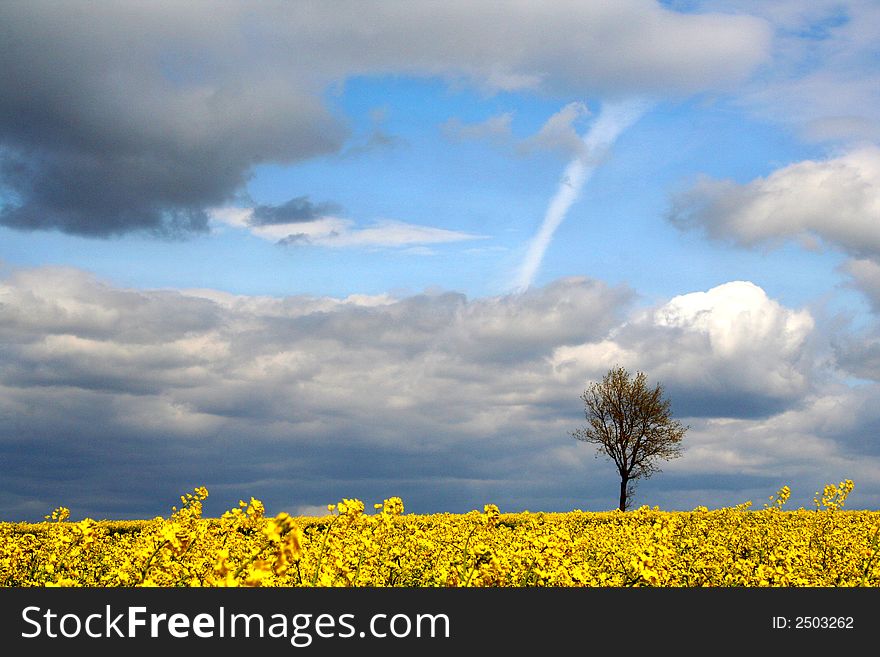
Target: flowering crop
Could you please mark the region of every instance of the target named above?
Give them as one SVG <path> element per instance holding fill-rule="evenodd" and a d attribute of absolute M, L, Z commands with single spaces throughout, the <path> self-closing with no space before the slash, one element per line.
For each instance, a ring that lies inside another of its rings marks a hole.
<path fill-rule="evenodd" d="M 752 510 L 750 503 L 714 510 L 701 507 L 688 512 L 668 512 L 644 507 L 631 512 L 503 513 L 493 504 L 465 514 L 405 514 L 403 501 L 395 496 L 373 506 L 370 514 L 359 499 L 344 499 L 328 506 L 327 516 L 311 518 L 295 517 L 285 513 L 266 518 L 263 502 L 253 498 L 217 518 L 203 518 L 201 506 L 209 491 L 201 487 L 181 497 L 181 505 L 168 516 L 145 521 L 69 521 L 70 510 L 59 506 L 41 523 L 0 523 L 0 587 L 52 586 L 117 587 L 321 586 L 418 587 L 482 586 L 503 587 L 745 586 L 820 587 L 880 586 L 880 512 L 842 510 L 853 484 L 849 480 L 825 487 L 813 510 L 782 510 L 791 493 L 785 486 L 761 510 Z"/>

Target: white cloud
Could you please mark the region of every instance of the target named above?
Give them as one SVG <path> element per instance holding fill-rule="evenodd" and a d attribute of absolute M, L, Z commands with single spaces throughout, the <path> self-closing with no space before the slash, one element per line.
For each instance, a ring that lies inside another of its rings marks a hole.
<path fill-rule="evenodd" d="M 809 340 L 815 323 L 808 311 L 788 309 L 768 297 L 760 287 L 745 281 L 725 283 L 707 291 L 681 295 L 656 308 L 641 312 L 619 326 L 605 341 L 558 347 L 554 355 L 555 368 L 569 380 L 596 378 L 609 368 L 619 364 L 633 371 L 639 369 L 660 381 L 670 390 L 679 413 L 722 417 L 764 415 L 775 412 L 798 400 L 810 390 L 813 364 L 810 358 Z"/>
<path fill-rule="evenodd" d="M 293 43 L 303 42 L 324 55 L 309 62 L 311 68 L 339 74 L 398 71 L 465 79 L 491 90 L 543 89 L 584 96 L 593 93 L 677 93 L 722 87 L 745 78 L 769 53 L 770 33 L 765 21 L 748 16 L 728 14 L 678 14 L 646 0 L 620 0 L 614 3 L 514 3 L 504 6 L 460 1 L 398 5 L 379 2 L 353 3 L 344 11 L 287 20 L 276 18 L 276 34 Z"/>
<path fill-rule="evenodd" d="M 212 210 L 212 217 L 221 223 L 247 230 L 261 239 L 292 245 L 311 245 L 335 248 L 356 247 L 410 247 L 429 244 L 439 244 L 480 239 L 486 239 L 486 236 L 391 220 L 380 220 L 369 226 L 360 227 L 351 219 L 328 216 L 308 221 L 255 225 L 251 221 L 252 209 L 227 207 Z M 421 253 L 410 249 L 410 253 Z"/>
<path fill-rule="evenodd" d="M 420 244 L 436 244 L 486 238 L 484 236 L 391 220 L 381 220 L 370 226 L 359 228 L 353 228 L 352 224 L 334 226 L 329 232 L 322 228 L 323 232 L 314 238 L 310 237 L 310 241 L 320 245 L 333 246 L 404 246 Z"/>
<path fill-rule="evenodd" d="M 672 327 L 698 332 L 707 336 L 715 355 L 730 360 L 739 359 L 745 353 L 754 350 L 757 345 L 771 341 L 774 351 L 780 356 L 787 359 L 801 347 L 805 338 L 813 328 L 813 321 L 808 311 L 792 311 L 771 300 L 759 286 L 747 281 L 736 281 L 723 284 L 704 292 L 695 292 L 675 297 L 651 314 L 652 322 L 659 327 Z"/>
<path fill-rule="evenodd" d="M 819 238 L 828 245 L 854 255 L 880 257 L 880 148 L 864 147 L 829 160 L 797 162 L 777 170 L 767 176 L 742 185 L 728 180 L 701 179 L 688 191 L 675 196 L 669 219 L 681 228 L 701 228 L 712 238 L 732 240 L 742 245 L 773 244 L 791 238 Z"/>
<path fill-rule="evenodd" d="M 738 281 L 721 285 L 704 292 L 692 293 L 676 297 L 643 319 L 659 328 L 672 344 L 683 347 L 678 358 L 655 364 L 657 376 L 694 386 L 706 385 L 708 389 L 721 393 L 724 389 L 776 399 L 797 400 L 808 388 L 812 363 L 804 357 L 808 339 L 814 328 L 814 320 L 807 310 L 791 310 L 769 298 L 761 288 L 749 282 Z M 688 350 L 687 345 L 703 344 L 703 351 Z"/>

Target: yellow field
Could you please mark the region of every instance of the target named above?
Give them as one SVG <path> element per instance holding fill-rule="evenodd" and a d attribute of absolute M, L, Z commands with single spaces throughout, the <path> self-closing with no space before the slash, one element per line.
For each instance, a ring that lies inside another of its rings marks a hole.
<path fill-rule="evenodd" d="M 785 486 L 759 511 L 748 503 L 732 508 L 671 512 L 643 507 L 635 511 L 501 514 L 493 504 L 466 514 L 406 515 L 400 498 L 390 498 L 366 512 L 362 501 L 345 499 L 329 507 L 326 517 L 264 516 L 263 503 L 253 498 L 217 518 L 202 518 L 202 502 L 209 493 L 203 487 L 181 497 L 182 505 L 168 517 L 144 521 L 68 521 L 69 510 L 58 508 L 42 524 L 0 523 L 0 586 L 169 587 L 210 586 L 325 586 L 414 587 L 491 586 L 612 587 L 784 586 L 843 587 L 880 585 L 880 512 L 842 510 L 852 481 L 827 486 L 811 510 L 782 510 L 790 492 Z"/>

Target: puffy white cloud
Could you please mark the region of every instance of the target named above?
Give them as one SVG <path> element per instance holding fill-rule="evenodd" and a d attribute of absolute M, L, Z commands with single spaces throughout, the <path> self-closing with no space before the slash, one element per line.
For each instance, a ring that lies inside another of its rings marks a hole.
<path fill-rule="evenodd" d="M 676 342 L 683 337 L 686 343 L 694 344 L 687 337 L 698 335 L 708 351 L 703 353 L 682 349 L 678 359 L 656 364 L 662 371 L 669 371 L 674 380 L 687 380 L 720 388 L 732 386 L 741 391 L 747 390 L 773 397 L 796 397 L 806 388 L 808 363 L 802 359 L 807 340 L 814 327 L 814 322 L 809 312 L 791 310 L 770 299 L 760 287 L 747 281 L 736 281 L 715 287 L 705 292 L 696 292 L 675 297 L 646 318 Z"/>
<path fill-rule="evenodd" d="M 791 238 L 818 238 L 831 246 L 858 256 L 880 257 L 880 148 L 865 147 L 828 160 L 798 162 L 779 169 L 767 176 L 741 185 L 729 180 L 700 179 L 691 189 L 675 196 L 669 216 L 670 220 L 681 228 L 702 228 L 710 237 L 731 240 L 742 245 L 773 244 Z"/>
<path fill-rule="evenodd" d="M 722 284 L 705 292 L 695 292 L 675 297 L 663 305 L 636 315 L 613 331 L 604 341 L 557 348 L 554 359 L 558 370 L 582 378 L 594 378 L 616 364 L 650 373 L 651 377 L 662 382 L 674 401 L 674 408 L 679 414 L 732 417 L 770 414 L 796 401 L 810 389 L 812 364 L 808 343 L 815 324 L 808 311 L 788 309 L 768 297 L 760 287 L 744 280 Z"/>

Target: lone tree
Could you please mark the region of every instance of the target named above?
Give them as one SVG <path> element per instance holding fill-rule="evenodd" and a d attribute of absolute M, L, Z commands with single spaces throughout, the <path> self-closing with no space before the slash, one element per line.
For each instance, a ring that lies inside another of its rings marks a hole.
<path fill-rule="evenodd" d="M 641 478 L 647 478 L 659 470 L 657 460 L 680 457 L 680 445 L 687 428 L 671 417 L 670 402 L 664 399 L 662 386 L 658 383 L 653 389 L 647 386 L 645 373 L 639 372 L 632 379 L 626 369 L 618 366 L 608 371 L 601 381 L 590 384 L 580 398 L 584 401 L 587 426 L 572 432 L 573 438 L 597 445 L 597 455 L 604 454 L 614 461 L 620 477 L 619 509 L 623 512 L 629 507 L 634 490 L 631 482 Z"/>

